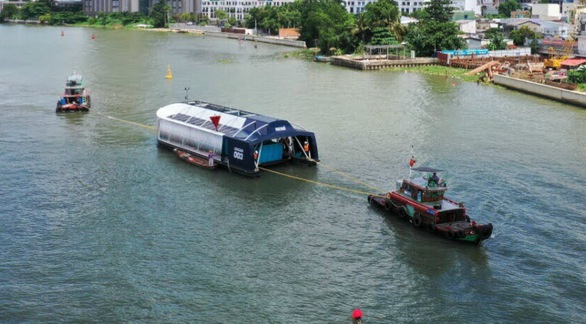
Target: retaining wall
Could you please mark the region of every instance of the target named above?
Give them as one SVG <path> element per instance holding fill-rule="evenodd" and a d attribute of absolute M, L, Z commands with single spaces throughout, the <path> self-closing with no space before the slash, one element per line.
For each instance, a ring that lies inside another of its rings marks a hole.
<path fill-rule="evenodd" d="M 391 60 L 369 60 L 359 59 L 342 56 L 335 56 L 337 57 L 332 57 L 331 64 L 339 66 L 347 67 L 362 70 L 376 70 L 388 68 L 409 67 L 433 65 L 439 65 L 439 60 L 435 58 L 423 58 Z"/>
<path fill-rule="evenodd" d="M 547 98 L 566 103 L 583 107 L 586 107 L 586 94 L 580 92 L 568 90 L 547 85 L 500 75 L 494 75 L 494 83 L 498 85 Z"/>

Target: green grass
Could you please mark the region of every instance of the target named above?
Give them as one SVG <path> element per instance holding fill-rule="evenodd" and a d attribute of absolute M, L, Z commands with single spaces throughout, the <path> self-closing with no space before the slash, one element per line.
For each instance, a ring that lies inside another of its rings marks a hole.
<path fill-rule="evenodd" d="M 411 67 L 407 67 L 393 68 L 385 69 L 385 71 L 397 71 L 404 72 L 402 71 L 423 73 L 425 74 L 443 76 L 459 79 L 470 82 L 476 82 L 480 77 L 480 75 L 467 76 L 466 73 L 472 70 L 442 66 L 427 66 Z"/>

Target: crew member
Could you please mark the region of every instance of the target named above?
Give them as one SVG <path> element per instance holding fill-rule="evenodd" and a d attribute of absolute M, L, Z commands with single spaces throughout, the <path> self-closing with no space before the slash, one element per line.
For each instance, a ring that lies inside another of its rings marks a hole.
<path fill-rule="evenodd" d="M 435 172 L 434 172 L 431 178 L 429 179 L 428 186 L 433 187 L 437 186 L 439 182 L 439 178 Z"/>
<path fill-rule="evenodd" d="M 214 166 L 214 157 L 215 155 L 213 150 L 211 149 L 210 148 L 208 155 L 208 164 L 211 168 L 212 167 Z"/>
<path fill-rule="evenodd" d="M 308 141 L 305 141 L 303 147 L 304 153 L 305 151 L 306 156 L 308 159 L 311 158 L 311 155 Z"/>
<path fill-rule="evenodd" d="M 255 150 L 255 151 L 253 155 L 254 160 L 257 161 L 258 157 L 258 151 Z"/>

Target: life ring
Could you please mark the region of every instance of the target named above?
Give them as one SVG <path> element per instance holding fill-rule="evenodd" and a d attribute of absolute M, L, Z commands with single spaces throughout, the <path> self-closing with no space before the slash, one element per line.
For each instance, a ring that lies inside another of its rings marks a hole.
<path fill-rule="evenodd" d="M 407 211 L 406 213 L 405 207 L 400 207 L 399 210 L 399 214 L 400 218 L 405 218 L 407 215 Z"/>
<path fill-rule="evenodd" d="M 415 213 L 413 217 L 413 224 L 416 228 L 417 227 L 421 226 L 422 222 L 422 221 L 421 217 L 419 213 Z"/>
<path fill-rule="evenodd" d="M 455 239 L 455 233 L 451 231 L 450 231 L 446 232 L 446 234 L 447 238 L 451 240 Z"/>

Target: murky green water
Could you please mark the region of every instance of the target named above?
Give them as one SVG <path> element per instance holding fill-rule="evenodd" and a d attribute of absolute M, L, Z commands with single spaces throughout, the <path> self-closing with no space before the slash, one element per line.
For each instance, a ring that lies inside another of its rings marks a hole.
<path fill-rule="evenodd" d="M 288 48 L 203 37 L 161 33 L 72 28 L 62 28 L 0 25 L 0 216 L 0 322 L 90 322 L 349 323 L 353 308 L 362 308 L 367 323 L 418 322 L 582 322 L 585 314 L 586 214 L 583 201 L 586 194 L 586 110 L 501 89 L 413 73 L 361 72 L 284 57 Z M 456 244 L 425 233 L 369 207 L 363 195 L 265 173 L 254 181 L 222 171 L 212 172 L 184 164 L 170 152 L 157 148 L 154 131 L 107 117 L 153 126 L 157 108 L 184 98 L 186 86 L 191 97 L 290 120 L 316 132 L 323 164 L 315 168 L 284 166 L 277 171 L 358 191 L 374 191 L 342 175 L 346 174 L 381 190 L 389 190 L 405 172 L 412 144 L 419 163 L 450 169 L 451 197 L 466 202 L 473 218 L 495 224 L 494 236 L 479 247 Z M 94 111 L 84 115 L 55 115 L 54 107 L 68 74 L 75 69 L 84 76 L 92 95 Z M 173 81 L 164 78 L 168 64 L 173 69 Z"/>

